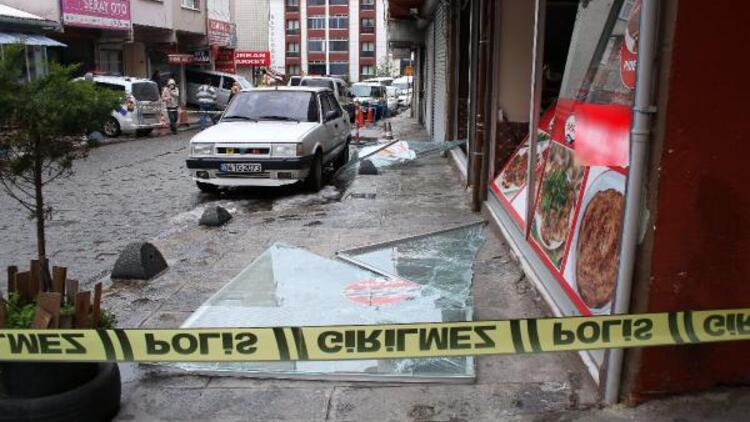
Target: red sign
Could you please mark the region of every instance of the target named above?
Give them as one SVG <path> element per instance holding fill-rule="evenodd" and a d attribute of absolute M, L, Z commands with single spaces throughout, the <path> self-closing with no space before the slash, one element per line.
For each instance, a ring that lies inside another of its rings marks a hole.
<path fill-rule="evenodd" d="M 97 1 L 87 0 L 62 0 L 61 4 L 62 10 L 62 18 L 64 25 L 107 29 L 114 30 L 127 30 L 131 29 L 131 19 L 130 0 L 101 0 Z"/>
<path fill-rule="evenodd" d="M 413 298 L 419 293 L 422 285 L 406 280 L 366 280 L 360 282 L 354 283 L 346 287 L 344 293 L 348 300 L 360 304 L 371 306 L 376 306 L 399 302 Z"/>
<path fill-rule="evenodd" d="M 627 106 L 615 104 L 600 105 L 583 103 L 575 106 L 575 156 L 581 165 L 592 166 L 612 166 L 627 167 L 629 163 L 629 147 L 631 119 L 631 110 Z"/>
<path fill-rule="evenodd" d="M 635 88 L 639 39 L 640 19 L 640 1 L 636 1 L 630 13 L 623 41 L 620 47 L 620 74 L 623 85 L 630 89 Z"/>
<path fill-rule="evenodd" d="M 228 22 L 212 19 L 208 19 L 208 31 L 209 45 L 229 46 L 231 44 L 232 24 Z"/>
<path fill-rule="evenodd" d="M 168 62 L 171 64 L 177 64 L 181 65 L 193 63 L 194 58 L 193 54 L 168 54 Z"/>
<path fill-rule="evenodd" d="M 228 73 L 236 73 L 235 54 L 234 49 L 227 49 L 221 48 L 218 52 L 216 56 L 215 63 L 215 70 Z"/>
<path fill-rule="evenodd" d="M 235 51 L 235 61 L 237 66 L 244 67 L 255 67 L 270 66 L 270 51 Z"/>

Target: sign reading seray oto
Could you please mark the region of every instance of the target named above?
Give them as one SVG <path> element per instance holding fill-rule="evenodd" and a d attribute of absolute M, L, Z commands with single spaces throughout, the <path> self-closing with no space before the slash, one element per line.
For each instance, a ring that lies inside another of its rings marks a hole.
<path fill-rule="evenodd" d="M 691 311 L 647 314 L 494 321 L 352 326 L 178 329 L 55 330 L 0 330 L 0 361 L 133 361 L 144 362 L 193 361 L 257 361 L 336 360 L 398 358 L 415 358 L 499 354 L 513 354 L 690 344 L 750 339 L 750 308 L 714 311 Z"/>
<path fill-rule="evenodd" d="M 130 0 L 61 0 L 63 25 L 96 28 L 115 30 L 131 30 Z"/>

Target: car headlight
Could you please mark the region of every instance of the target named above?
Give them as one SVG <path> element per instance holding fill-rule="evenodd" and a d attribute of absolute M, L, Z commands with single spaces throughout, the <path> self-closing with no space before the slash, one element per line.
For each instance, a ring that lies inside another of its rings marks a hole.
<path fill-rule="evenodd" d="M 191 143 L 191 156 L 208 156 L 213 155 L 214 147 L 214 143 Z"/>
<path fill-rule="evenodd" d="M 272 146 L 272 157 L 293 157 L 300 156 L 302 152 L 302 144 L 277 144 Z"/>

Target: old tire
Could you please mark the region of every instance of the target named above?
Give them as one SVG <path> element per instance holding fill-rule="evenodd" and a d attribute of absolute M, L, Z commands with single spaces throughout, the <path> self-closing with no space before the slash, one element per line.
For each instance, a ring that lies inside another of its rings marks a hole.
<path fill-rule="evenodd" d="M 219 189 L 216 185 L 199 182 L 196 182 L 197 187 L 203 192 L 206 193 L 217 193 Z"/>
<path fill-rule="evenodd" d="M 309 173 L 305 181 L 306 187 L 309 190 L 313 192 L 317 192 L 321 190 L 323 186 L 323 166 L 321 153 L 317 152 L 314 157 L 310 169 Z"/>
<path fill-rule="evenodd" d="M 55 422 L 70 421 L 107 421 L 115 417 L 119 410 L 121 393 L 120 372 L 116 363 L 100 363 L 95 377 L 88 382 L 77 387 L 57 394 L 34 398 L 0 398 L 0 421 L 30 422 L 35 421 Z"/>
<path fill-rule="evenodd" d="M 111 138 L 114 137 L 118 137 L 121 133 L 121 129 L 118 121 L 114 117 L 110 117 L 104 122 L 103 130 L 106 136 Z"/>

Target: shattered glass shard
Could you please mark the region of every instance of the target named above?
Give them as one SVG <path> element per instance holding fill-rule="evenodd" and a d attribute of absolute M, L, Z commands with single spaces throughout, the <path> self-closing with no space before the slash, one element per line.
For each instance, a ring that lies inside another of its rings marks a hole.
<path fill-rule="evenodd" d="M 207 301 L 183 324 L 183 328 L 216 327 L 340 325 L 454 321 L 471 319 L 471 310 L 469 296 L 471 274 L 455 279 L 464 284 L 450 289 L 439 287 L 437 283 L 424 283 L 425 277 L 409 280 L 404 277 L 386 276 L 346 262 L 324 258 L 297 247 L 275 244 L 265 252 Z M 179 363 L 170 365 L 192 372 L 265 377 L 319 379 L 339 379 L 383 381 L 410 381 L 471 382 L 475 376 L 473 357 L 445 359 L 393 359 L 350 361 L 327 361 L 220 363 Z M 439 269 L 434 275 L 447 274 Z"/>

